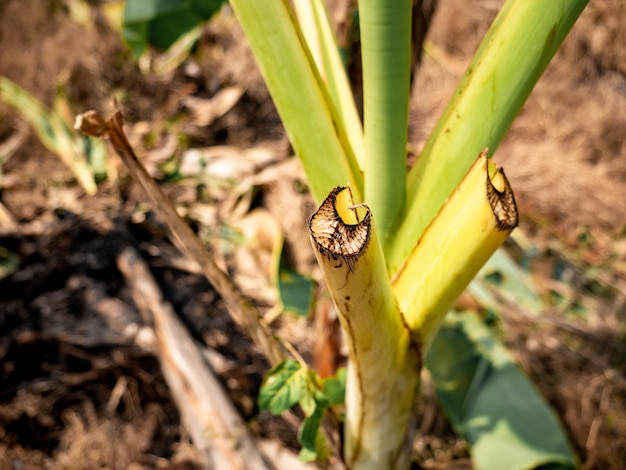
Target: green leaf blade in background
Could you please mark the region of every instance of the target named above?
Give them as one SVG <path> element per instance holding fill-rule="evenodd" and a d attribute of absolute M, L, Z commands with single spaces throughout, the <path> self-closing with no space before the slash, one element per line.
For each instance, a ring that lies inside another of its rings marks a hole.
<path fill-rule="evenodd" d="M 500 309 L 501 303 L 505 300 L 521 308 L 526 312 L 532 314 L 538 314 L 546 308 L 529 277 L 503 249 L 499 249 L 486 263 L 468 288 L 470 293 L 482 306 L 496 311 Z"/>
<path fill-rule="evenodd" d="M 92 139 L 90 148 L 83 147 L 80 136 L 76 135 L 73 131 L 70 123 L 66 121 L 61 113 L 46 106 L 23 88 L 5 77 L 0 77 L 0 99 L 16 109 L 25 120 L 29 122 L 46 148 L 57 155 L 61 160 L 72 172 L 79 183 L 88 195 L 94 195 L 97 191 L 97 186 L 87 160 L 90 156 L 83 153 L 87 150 L 99 155 L 106 154 L 105 143 L 98 139 Z"/>
<path fill-rule="evenodd" d="M 179 38 L 209 19 L 220 10 L 226 0 L 127 0 L 125 4 L 123 27 L 123 35 L 135 58 L 139 58 L 149 44 L 153 45 L 160 49 L 165 50 L 174 44 Z"/>
<path fill-rule="evenodd" d="M 345 403 L 345 397 L 346 379 L 347 369 L 344 366 L 337 371 L 335 376 L 323 380 L 322 383 L 323 393 L 328 400 L 330 406 L 336 406 Z"/>
<path fill-rule="evenodd" d="M 306 316 L 309 314 L 312 302 L 314 290 L 314 282 L 311 277 L 298 273 L 282 262 L 277 277 L 277 284 L 280 301 L 284 311 L 292 312 L 299 316 Z"/>
<path fill-rule="evenodd" d="M 20 256 L 16 253 L 11 251 L 4 246 L 0 245 L 0 280 L 1 280 L 15 272 L 19 269 L 20 264 L 22 260 Z"/>
<path fill-rule="evenodd" d="M 278 294 L 278 299 L 282 307 L 282 311 L 294 313 L 299 316 L 308 316 L 313 302 L 315 283 L 311 277 L 297 272 L 290 264 L 288 260 L 284 248 L 284 239 L 282 233 L 274 243 L 272 251 L 272 282 L 276 289 Z"/>
<path fill-rule="evenodd" d="M 299 456 L 300 460 L 304 462 L 310 462 L 317 459 L 321 442 L 320 441 L 319 428 L 326 408 L 323 406 L 317 406 L 310 415 L 305 418 L 299 432 L 298 440 L 301 445 L 301 450 Z"/>
<path fill-rule="evenodd" d="M 567 436 L 553 411 L 541 396 L 528 378 L 511 360 L 503 347 L 474 313 L 450 314 L 434 340 L 426 356 L 426 364 L 431 374 L 441 406 L 457 430 L 467 441 L 470 447 L 474 467 L 479 470 L 502 470 L 527 469 L 545 465 L 555 465 L 561 468 L 577 468 L 577 460 L 570 446 Z"/>
<path fill-rule="evenodd" d="M 424 147 L 417 162 L 407 176 L 406 218 L 385 242 L 385 251 L 391 275 L 399 269 L 427 226 L 462 178 L 477 154 L 485 147 L 493 154 L 558 48 L 589 0 L 507 0 L 485 37 Z"/>
<path fill-rule="evenodd" d="M 182 35 L 181 32 L 187 32 L 202 23 L 205 19 L 198 15 L 194 11 L 186 10 L 185 11 L 173 12 L 165 16 L 154 18 L 148 25 L 148 42 L 161 50 L 167 50 Z"/>

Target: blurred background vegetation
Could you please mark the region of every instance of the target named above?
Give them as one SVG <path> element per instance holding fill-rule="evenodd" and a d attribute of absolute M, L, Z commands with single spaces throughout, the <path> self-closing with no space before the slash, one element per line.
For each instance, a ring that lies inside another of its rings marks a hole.
<path fill-rule="evenodd" d="M 302 173 L 247 44 L 230 9 L 221 9 L 209 23 L 201 22 L 213 12 L 191 8 L 182 14 L 189 35 L 167 52 L 143 46 L 154 37 L 139 17 L 125 32 L 136 34 L 128 46 L 122 40 L 122 3 L 114 1 L 44 0 L 7 0 L 0 4 L 0 209 L 0 467 L 5 468 L 93 468 L 101 465 L 111 468 L 201 468 L 201 461 L 184 430 L 154 354 L 153 339 L 133 306 L 128 286 L 114 264 L 117 254 L 126 243 L 138 247 L 148 261 L 163 292 L 195 336 L 226 359 L 220 376 L 255 437 L 297 450 L 298 416 L 273 417 L 257 411 L 256 399 L 261 379 L 270 366 L 229 318 L 217 293 L 168 241 L 167 232 L 119 162 L 98 142 L 71 131 L 74 115 L 91 108 L 110 113 L 114 96 L 127 116 L 129 136 L 142 161 L 201 238 L 212 246 L 219 262 L 269 316 L 284 309 L 295 313 L 278 317 L 273 325 L 308 359 L 322 361 L 316 340 L 325 326 L 315 322 L 329 302 L 319 301 L 307 317 L 313 279 L 318 280 L 304 222 L 314 208 Z M 626 5 L 619 0 L 591 2 L 523 109 L 496 155 L 514 187 L 522 219 L 504 253 L 491 260 L 456 307 L 474 310 L 499 333 L 512 356 L 522 365 L 562 421 L 584 468 L 626 468 L 626 204 L 626 51 L 618 45 L 626 43 Z M 502 2 L 438 0 L 415 74 L 409 119 L 411 155 L 416 156 Z M 414 457 L 423 468 L 469 468 L 468 449 L 436 405 L 436 377 L 426 378 Z M 330 3 L 339 32 L 348 20 L 341 2 Z M 282 282 L 304 290 L 294 300 L 274 288 Z M 158 36 L 164 50 L 178 33 Z"/>

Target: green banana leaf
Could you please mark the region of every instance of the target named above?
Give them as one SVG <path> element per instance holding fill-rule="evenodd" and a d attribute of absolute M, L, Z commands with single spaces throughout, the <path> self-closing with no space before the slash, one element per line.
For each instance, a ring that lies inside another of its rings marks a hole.
<path fill-rule="evenodd" d="M 553 411 L 529 379 L 511 359 L 503 346 L 475 313 L 450 313 L 434 340 L 426 356 L 426 365 L 434 382 L 441 407 L 459 434 L 465 438 L 469 444 L 474 468 L 478 470 L 499 470 L 530 469 L 542 466 L 567 469 L 577 468 L 577 460 L 569 445 L 567 436 Z"/>
<path fill-rule="evenodd" d="M 123 35 L 125 40 L 131 49 L 135 58 L 141 56 L 147 45 L 151 44 L 162 50 L 168 49 L 182 36 L 209 19 L 220 10 L 226 0 L 127 0 L 125 5 Z"/>

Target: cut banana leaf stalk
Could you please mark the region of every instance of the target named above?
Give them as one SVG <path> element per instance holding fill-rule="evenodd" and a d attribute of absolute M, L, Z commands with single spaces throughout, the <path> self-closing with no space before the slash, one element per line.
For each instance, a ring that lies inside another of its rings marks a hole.
<path fill-rule="evenodd" d="M 333 190 L 309 221 L 310 234 L 315 253 L 339 313 L 340 321 L 348 336 L 349 360 L 346 389 L 346 409 L 344 458 L 348 469 L 385 469 L 408 468 L 411 445 L 410 427 L 414 393 L 419 377 L 421 355 L 418 346 L 411 343 L 409 332 L 403 320 L 391 288 L 382 251 L 369 209 L 363 204 L 354 206 L 349 188 L 338 187 Z"/>
<path fill-rule="evenodd" d="M 393 281 L 393 287 L 400 308 L 415 338 L 427 347 L 449 309 L 457 298 L 518 223 L 518 214 L 513 193 L 502 169 L 498 169 L 494 163 L 487 159 L 487 150 L 483 150 L 462 181 L 433 220 Z"/>
<path fill-rule="evenodd" d="M 423 234 L 425 228 L 472 164 L 473 156 L 486 146 L 495 151 L 539 78 L 589 0 L 507 0 L 491 26 L 435 128 L 431 134 L 417 162 L 408 174 L 405 213 L 403 220 L 385 241 L 385 251 L 389 270 L 393 274 L 401 267 L 414 244 Z"/>

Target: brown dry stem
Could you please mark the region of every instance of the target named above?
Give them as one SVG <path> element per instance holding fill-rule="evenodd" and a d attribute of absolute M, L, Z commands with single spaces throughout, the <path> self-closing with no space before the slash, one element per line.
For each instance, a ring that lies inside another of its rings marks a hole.
<path fill-rule="evenodd" d="M 147 172 L 137 157 L 126 137 L 122 127 L 124 118 L 118 109 L 110 119 L 106 120 L 94 111 L 89 111 L 77 117 L 75 128 L 90 136 L 107 138 L 115 150 L 129 170 L 133 178 L 142 186 L 152 205 L 165 222 L 174 236 L 174 241 L 185 254 L 199 264 L 203 273 L 223 299 L 234 321 L 239 324 L 272 364 L 277 364 L 286 357 L 279 341 L 263 321 L 259 311 L 251 305 L 237 286 L 215 263 L 203 244 L 178 214 L 175 208 L 161 189 Z"/>

